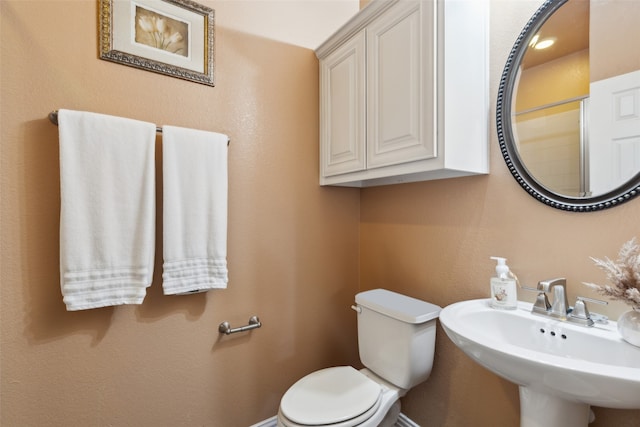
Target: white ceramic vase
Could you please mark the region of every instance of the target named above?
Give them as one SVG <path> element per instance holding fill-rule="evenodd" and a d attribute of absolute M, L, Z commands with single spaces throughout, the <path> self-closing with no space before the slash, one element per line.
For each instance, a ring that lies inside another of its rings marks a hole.
<path fill-rule="evenodd" d="M 623 313 L 619 318 L 617 323 L 618 331 L 624 340 L 633 345 L 640 347 L 640 308 L 633 307 L 635 309 Z"/>

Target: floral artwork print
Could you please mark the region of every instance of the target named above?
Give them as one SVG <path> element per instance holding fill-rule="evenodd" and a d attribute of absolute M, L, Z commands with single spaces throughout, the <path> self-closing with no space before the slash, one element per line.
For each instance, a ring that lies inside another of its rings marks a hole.
<path fill-rule="evenodd" d="M 189 38 L 188 23 L 183 22 L 138 6 L 136 6 L 135 23 L 135 42 L 141 44 L 185 57 L 189 57 L 188 46 Z"/>
<path fill-rule="evenodd" d="M 136 68 L 211 86 L 215 86 L 214 72 L 215 42 L 215 10 L 191 0 L 98 0 L 99 15 L 98 28 L 99 53 L 100 59 Z"/>

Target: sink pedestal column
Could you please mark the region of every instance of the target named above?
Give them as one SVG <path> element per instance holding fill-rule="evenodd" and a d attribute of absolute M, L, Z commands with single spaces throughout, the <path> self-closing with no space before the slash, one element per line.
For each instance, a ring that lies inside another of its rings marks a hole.
<path fill-rule="evenodd" d="M 521 415 L 520 427 L 585 427 L 588 425 L 590 416 L 590 406 L 586 404 L 565 400 L 559 397 L 536 391 L 526 387 L 519 386 L 520 402 L 520 411 Z"/>

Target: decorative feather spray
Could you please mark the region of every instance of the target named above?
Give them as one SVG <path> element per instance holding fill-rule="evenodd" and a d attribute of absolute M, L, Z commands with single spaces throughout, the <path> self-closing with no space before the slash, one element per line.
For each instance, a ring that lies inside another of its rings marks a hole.
<path fill-rule="evenodd" d="M 591 283 L 582 283 L 599 293 L 608 297 L 614 300 L 620 300 L 630 305 L 636 310 L 640 311 L 640 246 L 634 237 L 620 248 L 617 261 L 613 261 L 607 257 L 603 259 L 591 258 L 599 268 L 605 272 L 610 285 L 599 285 Z"/>

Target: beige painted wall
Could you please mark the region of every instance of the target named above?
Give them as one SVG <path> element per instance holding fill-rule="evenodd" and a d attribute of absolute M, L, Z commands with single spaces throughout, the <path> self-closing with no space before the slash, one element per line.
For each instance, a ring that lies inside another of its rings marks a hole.
<path fill-rule="evenodd" d="M 524 70 L 521 74 L 516 93 L 516 111 L 519 112 L 533 108 L 589 94 L 589 50 L 585 49 L 539 65 Z M 537 115 L 532 113 L 527 116 L 528 119 Z M 574 106 L 567 106 L 564 110 L 575 108 Z M 553 111 L 564 111 L 561 107 Z M 544 112 L 538 115 L 543 116 Z"/>
<path fill-rule="evenodd" d="M 216 19 L 216 88 L 212 88 L 97 59 L 96 34 L 97 1 L 1 1 L 1 140 L 2 144 L 1 197 L 1 365 L 0 426 L 246 426 L 274 415 L 281 395 L 296 379 L 317 368 L 339 363 L 356 363 L 355 320 L 350 306 L 358 286 L 359 194 L 357 190 L 318 187 L 318 62 L 312 50 L 230 29 L 226 23 L 231 2 L 220 2 Z M 232 140 L 229 152 L 229 289 L 190 296 L 164 297 L 161 290 L 161 237 L 158 233 L 154 282 L 143 304 L 67 313 L 60 295 L 58 265 L 59 177 L 57 128 L 46 119 L 49 111 L 60 108 L 78 109 L 227 133 Z M 250 333 L 220 337 L 217 326 L 226 319 L 233 326 L 244 325 L 253 314 L 259 315 L 265 326 Z M 217 2 L 202 2 L 216 8 Z"/>
<path fill-rule="evenodd" d="M 1 35 L 1 213 L 0 330 L 0 426 L 246 426 L 274 415 L 281 395 L 293 381 L 309 371 L 334 364 L 356 363 L 355 320 L 349 307 L 357 290 L 383 286 L 443 305 L 463 299 L 488 296 L 489 255 L 503 255 L 526 284 L 560 274 L 568 276 L 572 295 L 587 294 L 578 283 L 603 279 L 587 256 L 614 256 L 622 243 L 637 233 L 640 201 L 632 201 L 613 210 L 589 214 L 566 213 L 541 205 L 519 188 L 501 160 L 493 128 L 491 143 L 491 175 L 369 189 L 321 188 L 317 185 L 318 83 L 317 62 L 311 50 L 264 38 L 225 26 L 225 15 L 217 15 L 217 87 L 211 88 L 96 59 L 96 4 L 92 1 L 1 1 Z M 67 313 L 60 297 L 58 278 L 59 180 L 57 130 L 45 117 L 56 108 L 89 110 L 156 122 L 224 132 L 230 135 L 229 290 L 179 297 L 163 297 L 160 287 L 160 261 L 157 255 L 155 280 L 143 305 Z M 516 426 L 518 389 L 472 363 L 439 331 L 434 371 L 429 381 L 413 389 L 403 401 L 404 413 L 424 427 Z M 539 2 L 498 0 L 492 2 L 491 63 L 492 114 L 499 76 L 514 39 Z M 254 314 L 259 314 L 265 326 L 248 334 L 219 338 L 216 325 L 225 319 L 238 326 Z M 640 412 L 596 409 L 598 426 L 637 426 Z M 614 304 L 607 312 L 616 317 L 625 307 Z M 221 9 L 232 7 L 229 2 L 220 2 Z"/>
<path fill-rule="evenodd" d="M 491 4 L 491 160 L 490 175 L 365 189 L 361 196 L 361 289 L 385 286 L 445 306 L 456 301 L 489 297 L 489 278 L 495 271 L 491 255 L 508 257 L 508 263 L 524 284 L 533 285 L 543 278 L 567 276 L 570 298 L 580 295 L 597 297 L 580 284 L 584 281 L 604 282 L 604 277 L 588 257 L 616 256 L 620 246 L 630 238 L 639 235 L 640 200 L 635 200 L 611 210 L 586 214 L 569 213 L 547 207 L 527 194 L 511 176 L 500 154 L 495 127 L 495 103 L 500 77 L 509 52 L 520 31 L 541 2 L 528 1 L 494 0 Z M 403 400 L 403 412 L 422 426 L 445 426 L 512 427 L 518 425 L 519 404 L 517 387 L 482 368 L 456 348 L 439 328 L 435 363 L 431 378 L 411 391 Z M 594 427 L 630 427 L 640 425 L 640 411 L 594 408 L 597 418 Z M 629 307 L 616 302 L 603 310 L 614 319 Z M 523 290 L 518 299 L 532 301 L 535 295 Z"/>
<path fill-rule="evenodd" d="M 640 27 L 637 22 L 637 17 L 640 12 L 640 2 L 634 1 L 615 2 L 604 0 L 591 0 L 590 28 L 591 80 L 593 82 L 631 72 L 640 69 L 640 55 L 629 52 L 637 52 L 640 47 Z"/>

